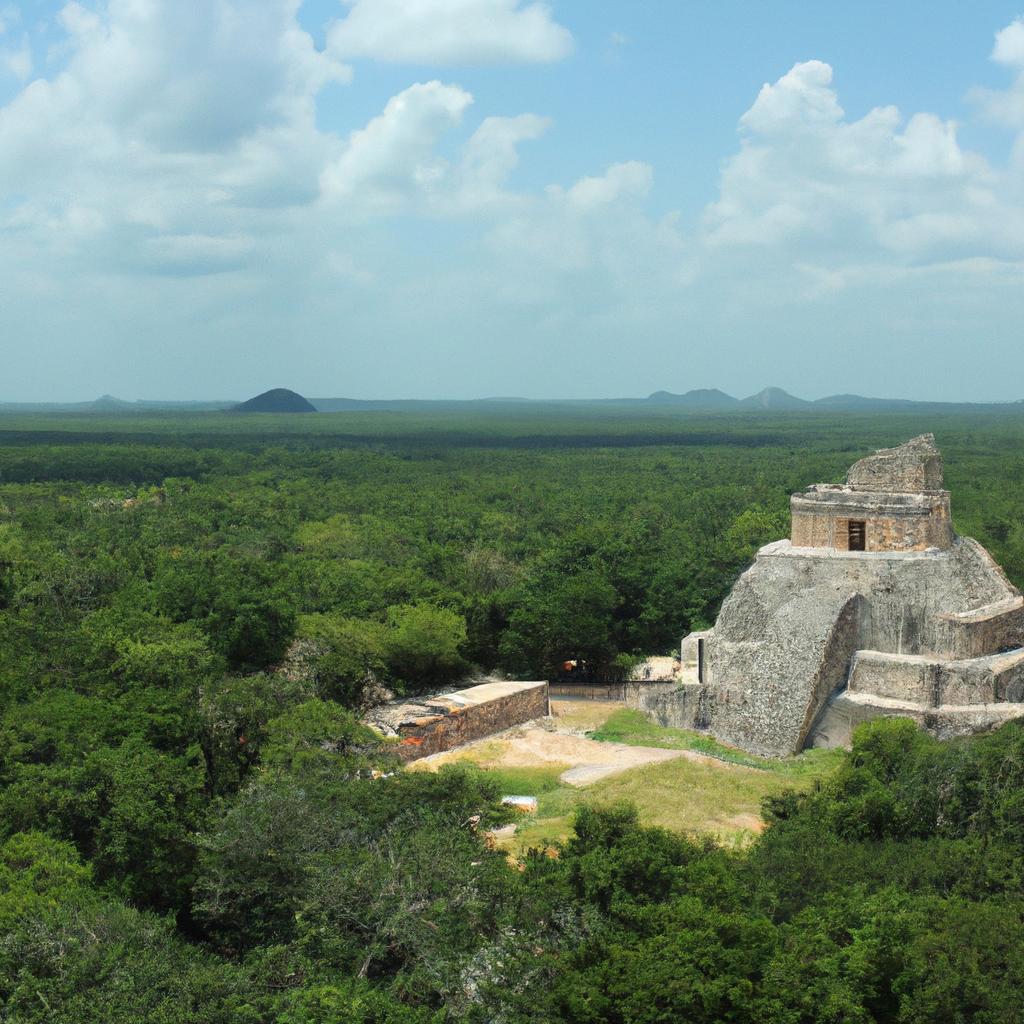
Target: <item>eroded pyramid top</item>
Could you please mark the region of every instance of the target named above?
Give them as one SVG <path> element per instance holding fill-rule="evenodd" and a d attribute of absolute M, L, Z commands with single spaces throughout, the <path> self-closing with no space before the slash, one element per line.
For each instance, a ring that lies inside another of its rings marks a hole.
<path fill-rule="evenodd" d="M 854 464 L 847 474 L 847 486 L 854 490 L 899 493 L 916 493 L 941 490 L 943 486 L 943 467 L 942 458 L 936 446 L 933 434 L 925 433 L 893 448 L 882 449 Z"/>

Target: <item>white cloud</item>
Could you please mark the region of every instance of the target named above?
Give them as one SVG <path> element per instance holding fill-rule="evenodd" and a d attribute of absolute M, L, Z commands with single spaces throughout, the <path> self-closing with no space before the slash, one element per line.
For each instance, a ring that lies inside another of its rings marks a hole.
<path fill-rule="evenodd" d="M 763 86 L 754 104 L 740 119 L 740 126 L 755 133 L 766 136 L 798 132 L 812 131 L 819 127 L 837 123 L 844 115 L 831 88 L 832 68 L 827 64 L 815 60 L 798 64 L 775 83 Z"/>
<path fill-rule="evenodd" d="M 465 145 L 459 170 L 462 199 L 466 205 L 472 206 L 503 200 L 506 196 L 504 189 L 507 179 L 519 162 L 518 147 L 520 143 L 539 139 L 550 127 L 550 119 L 533 114 L 523 114 L 515 117 L 488 117 L 484 119 Z"/>
<path fill-rule="evenodd" d="M 905 121 L 894 107 L 875 108 L 858 120 L 847 120 L 833 88 L 831 67 L 815 61 L 797 65 L 774 84 L 765 84 L 753 106 L 741 117 L 741 150 L 723 165 L 719 199 L 709 207 L 705 220 L 705 240 L 711 248 L 742 246 L 776 247 L 841 262 L 873 256 L 880 259 L 940 260 L 979 254 L 1024 256 L 1024 243 L 1015 237 L 1021 211 L 1000 207 L 1000 178 L 982 157 L 959 146 L 955 124 L 928 113 L 917 113 Z"/>
<path fill-rule="evenodd" d="M 566 57 L 573 49 L 572 33 L 554 21 L 550 7 L 544 3 L 522 3 L 518 0 L 344 0 L 352 8 L 345 18 L 332 24 L 328 34 L 328 51 L 343 59 L 367 57 L 389 62 L 439 65 L 552 62 Z"/>
<path fill-rule="evenodd" d="M 434 152 L 440 136 L 448 129 L 459 123 L 463 113 L 472 102 L 472 95 L 457 87 L 432 81 L 413 85 L 390 99 L 383 112 L 363 128 L 352 133 L 341 155 L 322 173 L 321 184 L 323 194 L 330 200 L 358 200 L 361 212 L 391 210 L 415 192 L 440 186 L 447 173 L 447 163 Z"/>
<path fill-rule="evenodd" d="M 164 0 L 112 0 L 93 9 L 72 1 L 61 10 L 63 66 L 49 78 L 33 81 L 0 111 L 0 212 L 41 258 L 49 246 L 67 255 L 76 241 L 90 251 L 89 267 L 129 265 L 134 251 L 142 268 L 158 269 L 162 260 L 172 274 L 236 266 L 256 244 L 240 246 L 233 240 L 248 235 L 248 221 L 255 218 L 265 232 L 281 229 L 268 211 L 316 201 L 319 175 L 341 142 L 316 127 L 316 96 L 326 83 L 350 79 L 347 67 L 317 51 L 295 18 L 299 0 L 222 0 L 182 5 Z M 87 235 L 75 229 L 58 236 L 55 227 L 85 212 L 104 229 Z"/>
<path fill-rule="evenodd" d="M 1024 69 L 1024 19 L 1018 19 L 997 33 L 995 46 L 992 55 L 993 60 L 1010 66 Z"/>
<path fill-rule="evenodd" d="M 27 37 L 24 37 L 19 45 L 10 47 L 0 47 L 0 74 L 5 73 L 21 81 L 27 80 L 31 75 L 33 68 L 33 61 L 32 54 Z"/>
<path fill-rule="evenodd" d="M 1007 89 L 999 90 L 977 88 L 970 91 L 968 95 L 990 119 L 1021 132 L 1018 146 L 1020 163 L 1024 167 L 1024 19 L 1018 19 L 996 34 L 995 46 L 991 55 L 992 60 L 1017 72 L 1016 78 Z"/>
<path fill-rule="evenodd" d="M 570 206 L 581 208 L 592 208 L 606 205 L 624 197 L 643 199 L 648 195 L 653 181 L 653 170 L 648 164 L 636 161 L 629 161 L 615 164 L 609 167 L 604 175 L 597 177 L 586 177 L 578 181 L 568 190 L 567 197 Z"/>

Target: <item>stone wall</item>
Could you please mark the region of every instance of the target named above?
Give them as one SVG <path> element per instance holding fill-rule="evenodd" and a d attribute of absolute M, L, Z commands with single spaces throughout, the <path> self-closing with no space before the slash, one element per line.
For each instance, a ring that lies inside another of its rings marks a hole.
<path fill-rule="evenodd" d="M 811 490 L 791 498 L 792 527 L 791 540 L 795 547 L 817 547 L 848 550 L 848 525 L 851 520 L 866 523 L 866 551 L 923 551 L 929 548 L 947 549 L 952 545 L 953 537 L 948 495 L 945 491 L 932 495 L 863 495 L 843 490 Z M 876 501 L 865 501 L 869 497 L 878 497 Z"/>
<path fill-rule="evenodd" d="M 396 750 L 403 761 L 410 761 L 474 741 L 523 723 L 545 717 L 550 713 L 547 682 L 521 684 L 487 684 L 441 698 L 433 698 L 428 705 L 435 712 L 398 725 L 399 742 Z M 480 693 L 480 700 L 470 700 L 460 704 L 456 698 L 489 688 L 504 688 L 492 697 Z"/>
<path fill-rule="evenodd" d="M 630 683 L 625 690 L 623 698 L 628 706 L 641 710 L 663 727 L 692 729 L 702 724 L 702 687 L 696 682 L 683 683 L 674 682 Z"/>
<path fill-rule="evenodd" d="M 856 490 L 916 493 L 939 490 L 943 485 L 943 465 L 941 455 L 935 447 L 933 434 L 925 434 L 894 448 L 880 450 L 854 464 L 847 473 L 847 485 Z"/>
<path fill-rule="evenodd" d="M 938 616 L 938 628 L 943 637 L 938 643 L 954 657 L 963 658 L 977 657 L 1024 646 L 1024 599 L 1018 596 L 965 612 L 947 614 Z"/>
<path fill-rule="evenodd" d="M 753 752 L 775 756 L 801 750 L 822 707 L 836 687 L 842 687 L 855 652 L 865 650 L 943 660 L 956 656 L 947 647 L 954 628 L 980 642 L 982 626 L 972 635 L 966 622 L 1001 622 L 999 614 L 976 614 L 987 607 L 1015 608 L 1016 593 L 978 543 L 962 537 L 948 551 L 852 553 L 820 548 L 798 548 L 785 541 L 766 546 L 726 600 L 712 636 L 707 641 L 707 691 L 701 712 L 715 737 Z M 899 660 L 884 666 L 865 661 L 863 672 L 873 672 L 879 679 L 863 683 L 893 694 L 924 694 L 937 684 L 923 669 Z M 947 673 L 942 677 L 949 702 L 959 686 L 960 700 L 973 687 L 979 699 L 1000 699 L 992 666 Z M 997 626 L 989 624 L 987 636 L 997 635 Z M 1009 693 L 1015 684 L 1008 680 L 1002 687 Z"/>
<path fill-rule="evenodd" d="M 899 700 L 930 708 L 952 705 L 981 704 L 1005 701 L 1020 702 L 1024 696 L 1024 652 L 1018 650 L 1010 653 L 959 660 L 946 661 L 920 656 L 898 655 L 874 651 L 858 651 L 854 659 L 849 675 L 849 693 L 870 694 L 887 699 Z"/>
<path fill-rule="evenodd" d="M 802 750 L 810 726 L 833 691 L 845 682 L 846 669 L 858 645 L 861 599 L 858 594 L 828 586 L 801 585 L 796 591 L 787 591 L 784 602 L 774 609 L 765 605 L 750 571 L 741 579 L 724 605 L 713 636 L 708 642 L 708 659 L 702 720 L 717 739 L 763 756 L 782 756 Z"/>
<path fill-rule="evenodd" d="M 1017 702 L 1000 702 L 984 704 L 946 705 L 936 708 L 929 708 L 898 700 L 884 698 L 869 694 L 842 692 L 830 701 L 816 725 L 809 740 L 809 745 L 817 747 L 850 746 L 854 729 L 862 723 L 882 717 L 898 717 L 909 718 L 938 739 L 950 739 L 988 731 L 1008 721 L 1024 716 L 1024 704 Z"/>

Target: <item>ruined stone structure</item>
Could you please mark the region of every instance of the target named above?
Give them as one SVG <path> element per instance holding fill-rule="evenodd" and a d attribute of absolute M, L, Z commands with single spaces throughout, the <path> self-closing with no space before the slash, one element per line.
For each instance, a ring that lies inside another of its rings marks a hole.
<path fill-rule="evenodd" d="M 942 460 L 929 434 L 861 460 L 851 468 L 845 485 L 816 485 L 792 497 L 792 538 L 763 547 L 724 603 L 714 629 L 687 637 L 682 646 L 683 674 L 672 698 L 661 692 L 649 709 L 667 724 L 703 727 L 723 741 L 762 755 L 782 756 L 812 745 L 847 745 L 854 725 L 873 716 L 910 716 L 935 735 L 945 737 L 983 730 L 1024 714 L 1024 599 L 978 542 L 952 533 L 948 492 L 943 489 Z"/>
<path fill-rule="evenodd" d="M 365 719 L 367 724 L 388 736 L 398 738 L 397 752 L 402 761 L 410 761 L 482 738 L 523 723 L 547 716 L 549 712 L 548 687 L 547 682 L 519 682 L 488 680 L 475 686 L 449 694 L 409 701 L 386 704 L 374 709 Z"/>

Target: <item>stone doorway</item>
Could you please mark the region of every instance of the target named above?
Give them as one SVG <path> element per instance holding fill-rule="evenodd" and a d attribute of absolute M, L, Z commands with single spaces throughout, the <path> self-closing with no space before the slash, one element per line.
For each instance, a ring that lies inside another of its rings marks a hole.
<path fill-rule="evenodd" d="M 848 520 L 848 544 L 847 546 L 849 551 L 866 551 L 866 522 L 857 520 Z"/>

